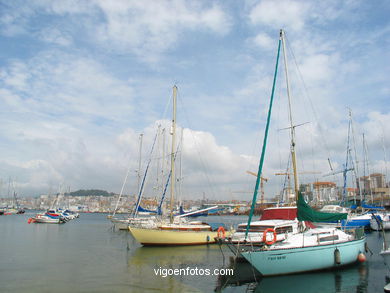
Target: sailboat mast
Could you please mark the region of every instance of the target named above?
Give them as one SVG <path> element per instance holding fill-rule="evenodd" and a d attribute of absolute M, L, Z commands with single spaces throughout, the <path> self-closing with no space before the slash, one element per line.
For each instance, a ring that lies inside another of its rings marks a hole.
<path fill-rule="evenodd" d="M 177 89 L 176 84 L 173 88 L 173 106 L 172 125 L 171 132 L 172 138 L 171 159 L 171 179 L 170 200 L 170 223 L 173 223 L 173 219 L 174 199 L 175 179 L 175 150 L 175 146 L 176 118 L 176 103 Z"/>
<path fill-rule="evenodd" d="M 249 229 L 254 212 L 256 203 L 257 195 L 260 182 L 265 155 L 267 140 L 270 122 L 273 102 L 274 97 L 277 74 L 279 62 L 280 50 L 281 46 L 282 30 L 281 30 L 279 39 L 278 44 L 277 55 L 274 76 L 273 81 L 270 101 L 268 110 L 267 119 L 264 136 L 262 149 L 259 164 L 257 175 L 255 188 L 250 211 L 247 224 L 245 235 L 245 240 L 248 235 Z"/>
<path fill-rule="evenodd" d="M 349 110 L 349 119 L 351 124 L 352 142 L 354 154 L 354 159 L 353 157 L 354 165 L 354 171 L 353 169 L 356 179 L 356 184 L 359 194 L 360 202 L 362 202 L 363 201 L 362 194 L 361 182 L 359 176 L 360 176 L 359 167 L 359 163 L 357 155 L 355 137 L 354 127 L 353 125 L 352 112 L 350 108 Z M 355 203 L 356 201 L 356 194 L 355 196 Z"/>
<path fill-rule="evenodd" d="M 298 181 L 298 177 L 296 161 L 295 142 L 295 127 L 293 124 L 292 112 L 291 101 L 290 87 L 288 71 L 287 55 L 286 51 L 285 38 L 284 32 L 285 31 L 281 30 L 281 36 L 283 51 L 285 70 L 286 81 L 289 111 L 290 128 L 291 132 L 291 149 L 292 163 L 294 178 L 294 183 L 296 202 L 298 199 L 298 194 L 299 188 Z"/>

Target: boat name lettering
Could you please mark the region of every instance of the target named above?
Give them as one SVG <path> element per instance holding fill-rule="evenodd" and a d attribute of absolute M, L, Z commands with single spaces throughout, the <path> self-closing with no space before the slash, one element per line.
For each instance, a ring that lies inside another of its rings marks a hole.
<path fill-rule="evenodd" d="M 268 260 L 281 260 L 286 259 L 286 256 L 275 256 L 271 257 L 268 257 Z"/>

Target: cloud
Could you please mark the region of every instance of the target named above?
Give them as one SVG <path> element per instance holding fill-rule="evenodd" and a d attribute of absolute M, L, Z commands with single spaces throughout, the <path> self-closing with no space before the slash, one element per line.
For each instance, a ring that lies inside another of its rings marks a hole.
<path fill-rule="evenodd" d="M 17 61 L 10 63 L 8 67 L 2 70 L 0 77 L 5 91 L 9 93 L 6 97 L 14 97 L 7 100 L 7 107 L 16 107 L 13 111 L 40 113 L 50 116 L 64 116 L 70 119 L 75 115 L 82 113 L 83 117 L 89 119 L 101 119 L 116 120 L 125 115 L 131 114 L 132 110 L 130 103 L 133 94 L 131 86 L 124 81 L 113 78 L 101 65 L 89 58 L 77 57 L 59 52 L 52 51 L 50 52 L 42 52 L 37 56 L 24 63 Z M 10 95 L 11 89 L 14 94 Z"/>
<path fill-rule="evenodd" d="M 188 1 L 57 1 L 38 0 L 26 3 L 22 1 L 9 1 L 2 6 L 0 36 L 4 45 L 0 70 L 0 130 L 2 134 L 0 148 L 4 158 L 0 166 L 0 178 L 16 177 L 26 194 L 47 191 L 49 185 L 67 183 L 73 188 L 100 188 L 118 192 L 127 169 L 131 167 L 131 179 L 127 191 L 134 192 L 138 164 L 139 134 L 143 133 L 143 168 L 147 161 L 157 125 L 170 129 L 170 110 L 166 105 L 174 82 L 179 84 L 178 134 L 183 129 L 184 137 L 182 155 L 184 197 L 199 196 L 204 192 L 215 198 L 227 198 L 236 191 L 253 190 L 254 177 L 246 174 L 246 170 L 257 171 L 274 70 L 279 28 L 286 28 L 290 74 L 294 124 L 309 123 L 297 128 L 298 167 L 304 171 L 329 171 L 328 157 L 336 169 L 341 167 L 345 158 L 349 106 L 356 114 L 356 138 L 361 140 L 361 132 L 365 132 L 372 166 L 383 166 L 381 139 L 384 132 L 380 126 L 389 124 L 387 69 L 383 62 L 388 55 L 385 38 L 389 26 L 377 6 L 357 1 L 331 1 L 313 4 L 306 1 L 251 1 L 242 6 L 224 2 Z M 286 89 L 281 59 L 263 175 L 270 179 L 265 187 L 269 196 L 279 193 L 283 179 L 273 174 L 286 169 L 289 155 L 289 131 L 280 131 L 289 125 L 287 107 Z M 148 187 L 151 194 L 155 181 L 157 155 L 153 160 Z M 301 176 L 302 182 L 316 180 L 314 175 L 310 178 Z M 389 137 L 384 133 L 385 145 L 389 145 Z M 168 134 L 166 154 L 170 152 Z M 155 147 L 161 147 L 162 139 Z"/>
<path fill-rule="evenodd" d="M 129 50 L 144 60 L 148 60 L 153 62 L 158 58 L 160 54 L 172 48 L 184 34 L 196 30 L 200 30 L 205 32 L 219 35 L 223 35 L 227 33 L 231 26 L 231 22 L 229 18 L 217 4 L 206 8 L 197 2 L 191 1 L 162 1 L 150 3 L 146 5 L 137 1 L 118 1 L 114 2 L 100 1 L 95 1 L 96 4 L 103 14 L 104 22 L 97 25 L 97 30 L 96 39 L 104 46 L 119 50 L 123 52 Z"/>
<path fill-rule="evenodd" d="M 59 29 L 53 28 L 46 28 L 39 32 L 38 37 L 39 38 L 44 41 L 50 43 L 66 47 L 71 45 L 72 43 L 72 38 L 70 35 L 60 31 Z"/>
<path fill-rule="evenodd" d="M 262 24 L 275 28 L 283 28 L 295 30 L 299 30 L 303 29 L 307 15 L 307 11 L 309 10 L 309 6 L 306 2 L 285 0 L 279 1 L 265 0 L 267 1 L 262 1 L 255 5 L 250 12 L 249 17 L 250 22 L 255 25 Z"/>
<path fill-rule="evenodd" d="M 271 38 L 268 34 L 264 33 L 260 33 L 253 38 L 253 42 L 258 46 L 261 48 L 268 49 L 273 49 L 275 45 L 275 40 Z"/>

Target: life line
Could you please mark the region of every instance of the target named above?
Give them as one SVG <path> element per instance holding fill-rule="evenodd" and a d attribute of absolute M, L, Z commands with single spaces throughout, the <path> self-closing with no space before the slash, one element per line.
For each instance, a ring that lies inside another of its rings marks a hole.
<path fill-rule="evenodd" d="M 275 230 L 271 228 L 266 228 L 268 229 L 264 230 L 263 235 L 263 242 L 268 245 L 271 245 L 276 242 L 277 238 L 277 235 Z M 266 237 L 268 232 L 272 232 L 273 234 L 273 239 L 271 241 L 267 241 L 267 237 Z"/>
<path fill-rule="evenodd" d="M 225 239 L 225 231 L 224 227 L 220 226 L 217 231 L 217 235 L 219 239 L 220 238 Z M 221 236 L 222 233 L 222 238 Z"/>

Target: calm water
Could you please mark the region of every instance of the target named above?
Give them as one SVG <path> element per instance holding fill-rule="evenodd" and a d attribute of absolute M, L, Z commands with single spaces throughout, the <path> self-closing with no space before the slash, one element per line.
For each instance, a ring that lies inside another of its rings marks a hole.
<path fill-rule="evenodd" d="M 27 224 L 27 220 L 32 214 L 0 216 L 0 292 L 165 292 L 247 292 L 268 293 L 281 292 L 316 292 L 320 293 L 333 292 L 383 292 L 383 288 L 386 284 L 386 276 L 390 274 L 382 259 L 378 254 L 382 244 L 382 233 L 372 232 L 367 234 L 368 245 L 373 254 L 367 253 L 367 263 L 351 266 L 340 271 L 334 271 L 259 279 L 249 265 L 242 263 L 232 264 L 230 260 L 231 252 L 226 248 L 221 248 L 217 245 L 184 247 L 148 248 L 139 246 L 127 231 L 113 231 L 112 226 L 104 214 L 82 214 L 80 218 L 61 225 L 39 224 Z M 224 267 L 234 267 L 234 276 L 230 278 L 213 276 L 172 276 L 164 277 L 155 274 L 155 270 L 162 269 L 207 269 L 212 270 Z M 208 221 L 235 223 L 243 222 L 244 217 L 208 217 Z"/>

